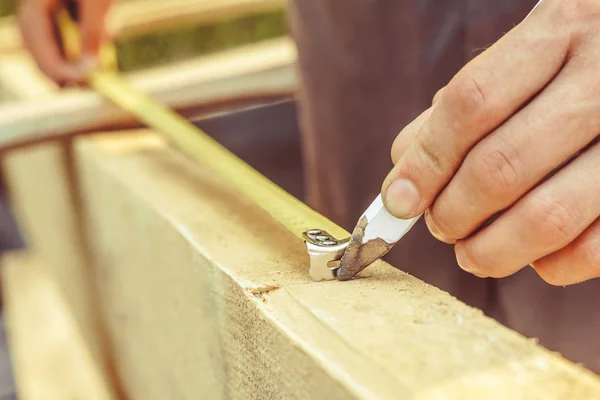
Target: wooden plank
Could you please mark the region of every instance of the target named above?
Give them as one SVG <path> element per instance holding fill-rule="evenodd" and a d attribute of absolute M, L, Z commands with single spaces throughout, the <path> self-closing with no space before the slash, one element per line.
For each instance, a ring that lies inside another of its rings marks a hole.
<path fill-rule="evenodd" d="M 78 215 L 78 175 L 72 164 L 72 155 L 69 142 L 59 142 L 2 157 L 2 162 L 14 207 L 20 223 L 31 244 L 47 263 L 51 274 L 57 278 L 91 352 L 99 365 L 103 365 L 107 376 L 111 376 L 111 365 L 104 357 L 110 346 L 101 335 L 102 324 L 97 317 L 89 251 L 82 232 L 84 228 Z M 138 73 L 132 77 L 142 89 L 153 93 L 160 99 L 174 105 L 188 105 L 209 102 L 236 94 L 263 93 L 284 88 L 290 91 L 295 87 L 294 48 L 290 41 L 281 41 L 255 49 L 238 50 L 203 60 L 190 61 Z M 24 125 L 5 126 L 3 132 L 12 132 L 17 140 L 19 132 L 31 134 L 62 134 L 76 128 L 87 128 L 92 124 L 130 118 L 100 96 L 87 90 L 73 90 L 51 95 L 42 93 L 45 88 L 49 89 L 48 81 L 33 68 L 19 68 L 16 62 L 13 67 L 0 68 L 0 73 L 6 73 L 0 80 L 20 79 L 36 89 L 32 90 L 23 85 L 10 86 L 12 98 L 24 100 L 0 108 L 0 113 L 13 123 L 20 120 Z M 32 99 L 34 92 L 47 97 Z M 262 60 L 258 58 L 261 54 L 267 57 Z"/>
<path fill-rule="evenodd" d="M 71 156 L 69 143 L 58 142 L 10 157 L 1 159 L 3 174 L 11 190 L 10 194 L 14 201 L 12 205 L 24 234 L 27 238 L 29 244 L 44 261 L 49 276 L 56 281 L 62 291 L 74 320 L 97 369 L 106 381 L 114 378 L 111 372 L 109 360 L 106 359 L 108 345 L 103 337 L 93 289 L 86 252 L 77 215 L 76 178 L 69 167 Z M 21 52 L 2 56 L 2 62 L 0 66 L 0 80 L 3 94 L 15 104 L 26 105 L 27 101 L 46 102 L 57 95 L 58 88 L 37 70 L 29 54 Z M 62 205 L 49 214 L 39 207 L 36 198 Z M 36 184 L 37 179 L 51 183 L 52 191 L 44 191 L 44 186 Z M 67 253 L 62 253 L 61 250 L 67 242 L 72 249 Z M 33 163 L 40 169 L 34 172 L 28 168 Z M 32 181 L 33 173 L 36 177 Z"/>
<path fill-rule="evenodd" d="M 39 259 L 31 254 L 14 253 L 6 255 L 2 258 L 2 279 L 4 299 L 4 315 L 6 319 L 15 377 L 20 399 L 29 400 L 73 400 L 77 399 L 100 400 L 107 400 L 116 398 L 112 392 L 110 385 L 105 382 L 86 345 L 65 301 L 60 290 L 48 274 Z"/>
<path fill-rule="evenodd" d="M 49 80 L 39 71 L 30 55 L 24 52 L 16 52 L 12 54 L 2 54 L 0 62 L 0 93 L 4 101 L 29 100 L 35 100 L 42 101 L 55 94 L 59 90 L 58 86 Z"/>
<path fill-rule="evenodd" d="M 29 244 L 44 261 L 48 268 L 48 272 L 59 284 L 96 362 L 104 366 L 106 376 L 111 375 L 105 358 L 107 346 L 101 334 L 101 327 L 94 295 L 90 263 L 78 215 L 77 178 L 71 167 L 72 155 L 68 143 L 56 143 L 30 150 L 24 153 L 12 154 L 1 161 L 11 197 L 11 203 L 19 224 Z M 50 213 L 48 207 L 54 207 Z M 69 246 L 69 252 L 64 250 Z M 30 169 L 35 165 L 36 170 Z"/>
<path fill-rule="evenodd" d="M 174 108 L 187 105 L 240 95 L 262 94 L 272 92 L 294 92 L 297 81 L 295 68 L 296 50 L 293 41 L 289 38 L 282 38 L 225 51 L 217 54 L 141 72 L 131 74 L 130 79 L 133 86 Z M 131 120 L 129 115 L 99 94 L 88 89 L 73 89 L 62 93 L 51 99 L 34 99 L 0 107 L 0 146 L 15 140 L 23 140 L 41 135 L 62 134 L 83 129 L 109 125 Z"/>
<path fill-rule="evenodd" d="M 443 292 L 381 262 L 371 267 L 365 278 L 347 282 L 311 282 L 306 273 L 307 258 L 302 244 L 206 169 L 183 158 L 148 130 L 82 142 L 77 150 L 84 200 L 83 212 L 93 254 L 96 278 L 119 373 L 131 399 L 257 398 L 344 399 L 352 398 L 481 399 L 600 399 L 600 378 L 544 349 Z"/>

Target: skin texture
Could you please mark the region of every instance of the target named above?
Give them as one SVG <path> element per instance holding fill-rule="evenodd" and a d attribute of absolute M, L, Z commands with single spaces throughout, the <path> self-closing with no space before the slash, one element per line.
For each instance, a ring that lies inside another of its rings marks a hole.
<path fill-rule="evenodd" d="M 600 0 L 544 0 L 528 18 L 467 65 L 436 95 L 433 106 L 402 131 L 392 147 L 393 169 L 384 182 L 382 190 L 385 205 L 392 214 L 401 218 L 409 218 L 426 211 L 425 219 L 431 233 L 441 241 L 454 244 L 457 261 L 463 269 L 481 277 L 506 277 L 530 264 L 546 282 L 555 285 L 568 285 L 600 277 L 600 159 L 600 95 Z"/>
<path fill-rule="evenodd" d="M 54 14 L 62 3 L 58 0 L 23 0 L 20 5 L 18 13 L 19 25 L 24 41 L 34 58 L 40 70 L 53 80 L 59 85 L 74 84 L 83 84 L 89 70 L 97 65 L 96 56 L 101 45 L 107 38 L 105 26 L 105 17 L 113 1 L 109 0 L 76 0 L 80 11 L 79 18 L 82 40 L 82 58 L 75 63 L 67 61 L 63 56 L 57 37 L 54 22 Z"/>

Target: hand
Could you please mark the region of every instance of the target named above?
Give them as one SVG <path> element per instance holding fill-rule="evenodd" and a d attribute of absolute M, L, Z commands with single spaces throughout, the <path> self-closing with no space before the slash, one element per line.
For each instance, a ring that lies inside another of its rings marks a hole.
<path fill-rule="evenodd" d="M 566 285 L 600 277 L 600 0 L 544 0 L 529 17 L 461 70 L 436 96 L 433 106 L 402 131 L 393 145 L 392 158 L 395 166 L 383 184 L 382 192 L 386 208 L 397 217 L 408 218 L 425 212 L 425 219 L 432 234 L 442 241 L 455 244 L 455 252 L 461 268 L 481 277 L 506 277 L 530 264 L 544 280 L 555 285 Z"/>
<path fill-rule="evenodd" d="M 38 66 L 46 75 L 59 84 L 74 83 L 83 83 L 89 70 L 97 64 L 96 57 L 99 49 L 106 37 L 106 33 L 104 20 L 113 0 L 77 0 L 80 11 L 80 26 L 82 38 L 82 59 L 77 63 L 71 63 L 63 57 L 57 38 L 54 20 L 54 13 L 63 3 L 59 0 L 22 0 L 18 14 L 20 27 L 24 42 L 31 52 Z"/>

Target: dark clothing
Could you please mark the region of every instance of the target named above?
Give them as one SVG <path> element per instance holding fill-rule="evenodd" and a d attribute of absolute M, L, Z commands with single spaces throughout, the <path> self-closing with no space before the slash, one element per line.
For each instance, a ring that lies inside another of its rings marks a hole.
<path fill-rule="evenodd" d="M 292 27 L 298 45 L 301 80 L 300 104 L 308 203 L 347 229 L 352 229 L 362 213 L 379 192 L 384 178 L 392 166 L 389 152 L 394 138 L 402 128 L 430 105 L 433 96 L 469 60 L 522 20 L 538 0 L 375 0 L 365 1 L 329 0 L 295 0 L 291 8 Z M 452 247 L 434 241 L 421 222 L 387 257 L 394 265 L 452 294 L 469 304 L 480 308 L 506 325 L 528 336 L 539 337 L 542 344 L 600 373 L 600 314 L 596 306 L 600 291 L 600 280 L 565 288 L 552 287 L 542 281 L 531 268 L 503 280 L 481 280 L 461 271 L 455 261 Z"/>

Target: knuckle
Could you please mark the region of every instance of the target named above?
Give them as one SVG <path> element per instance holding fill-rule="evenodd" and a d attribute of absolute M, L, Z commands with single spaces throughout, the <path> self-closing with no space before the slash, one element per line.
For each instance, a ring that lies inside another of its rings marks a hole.
<path fill-rule="evenodd" d="M 437 91 L 434 96 L 432 100 L 432 105 L 434 105 L 438 102 L 442 95 L 444 91 L 445 87 L 443 87 Z"/>
<path fill-rule="evenodd" d="M 421 134 L 416 137 L 415 143 L 417 155 L 419 159 L 419 162 L 431 170 L 436 175 L 445 175 L 445 165 L 443 161 L 443 155 L 435 141 L 430 137 L 433 135 Z"/>
<path fill-rule="evenodd" d="M 576 208 L 568 206 L 563 200 L 548 197 L 529 202 L 527 215 L 529 216 L 528 225 L 533 232 L 534 236 L 542 245 L 554 247 L 558 245 L 566 245 L 576 236 L 577 232 L 579 216 Z"/>
<path fill-rule="evenodd" d="M 554 1 L 556 8 L 557 14 L 562 22 L 580 22 L 591 17 L 598 17 L 600 14 L 600 2 L 597 0 L 571 0 L 567 1 L 561 0 Z"/>
<path fill-rule="evenodd" d="M 484 119 L 489 114 L 490 110 L 487 99 L 485 85 L 471 72 L 463 71 L 465 72 L 459 72 L 444 91 L 444 99 L 448 102 L 448 106 L 452 109 L 462 123 L 470 123 Z"/>
<path fill-rule="evenodd" d="M 489 149 L 473 152 L 473 154 L 468 156 L 473 158 L 473 165 L 470 171 L 474 186 L 474 190 L 480 193 L 484 197 L 496 200 L 502 200 L 513 197 L 517 194 L 522 181 L 521 164 L 518 150 L 511 146 L 494 146 Z"/>

